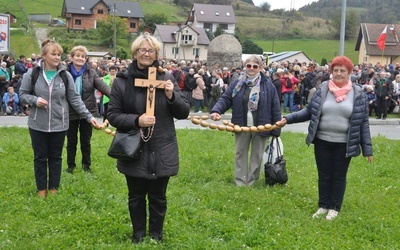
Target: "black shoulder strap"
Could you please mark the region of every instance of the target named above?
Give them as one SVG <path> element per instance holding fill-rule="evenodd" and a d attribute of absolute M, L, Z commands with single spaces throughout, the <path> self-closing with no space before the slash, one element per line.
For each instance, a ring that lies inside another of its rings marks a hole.
<path fill-rule="evenodd" d="M 64 83 L 66 90 L 68 87 L 68 82 L 69 84 L 68 76 L 66 72 L 66 70 L 62 70 L 61 72 L 60 70 L 60 75 Z"/>
<path fill-rule="evenodd" d="M 34 87 L 36 83 L 40 73 L 41 69 L 40 67 L 35 67 L 32 69 L 31 80 L 32 87 Z"/>
<path fill-rule="evenodd" d="M 41 67 L 34 67 L 32 70 L 31 79 L 32 91 L 34 94 L 34 88 L 40 73 L 42 71 Z M 68 80 L 68 76 L 66 72 L 66 70 L 62 70 L 61 72 L 60 70 L 60 75 L 64 83 L 66 89 L 67 91 L 69 81 Z"/>
<path fill-rule="evenodd" d="M 34 67 L 32 70 L 31 78 L 32 92 L 35 96 L 34 88 L 35 90 L 35 85 L 39 76 L 41 69 L 41 67 Z"/>

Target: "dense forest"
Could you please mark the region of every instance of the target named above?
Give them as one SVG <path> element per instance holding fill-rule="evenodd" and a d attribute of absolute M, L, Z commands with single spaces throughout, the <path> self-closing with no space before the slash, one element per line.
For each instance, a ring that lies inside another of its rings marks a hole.
<path fill-rule="evenodd" d="M 347 0 L 346 2 L 347 10 L 355 11 L 357 14 L 359 23 L 398 23 L 400 19 L 400 0 Z M 323 14 L 329 19 L 336 15 L 340 12 L 342 5 L 343 0 L 321 0 L 305 6 L 299 9 L 302 14 L 306 16 L 322 17 Z"/>

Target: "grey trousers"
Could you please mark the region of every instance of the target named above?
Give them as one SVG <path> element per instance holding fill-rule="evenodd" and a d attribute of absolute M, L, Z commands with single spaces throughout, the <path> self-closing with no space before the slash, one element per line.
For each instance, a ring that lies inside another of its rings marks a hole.
<path fill-rule="evenodd" d="M 241 132 L 239 133 L 235 133 L 235 144 L 236 148 L 235 163 L 235 182 L 237 186 L 250 186 L 254 184 L 254 182 L 258 180 L 260 175 L 260 169 L 264 151 L 268 137 L 260 136 L 256 133 L 250 132 Z M 250 163 L 249 160 L 249 150 L 250 152 Z"/>

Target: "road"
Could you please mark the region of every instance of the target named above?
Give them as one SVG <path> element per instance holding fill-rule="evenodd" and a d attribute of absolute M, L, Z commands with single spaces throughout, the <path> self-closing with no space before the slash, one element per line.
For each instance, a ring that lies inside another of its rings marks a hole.
<path fill-rule="evenodd" d="M 400 119 L 396 119 L 378 120 L 374 118 L 370 118 L 370 125 L 371 135 L 374 137 L 378 136 L 382 136 L 395 140 L 400 140 Z M 6 126 L 10 126 L 27 127 L 27 116 L 0 116 L 0 127 Z M 283 129 L 286 131 L 298 132 L 303 133 L 307 133 L 308 122 L 303 123 L 286 125 Z M 191 129 L 207 129 L 209 128 L 204 128 L 198 125 L 194 125 L 190 120 L 177 120 L 175 123 L 175 127 L 178 129 L 188 128 Z M 225 116 L 221 119 L 230 120 L 229 116 Z M 99 123 L 102 123 L 102 119 L 98 119 Z"/>

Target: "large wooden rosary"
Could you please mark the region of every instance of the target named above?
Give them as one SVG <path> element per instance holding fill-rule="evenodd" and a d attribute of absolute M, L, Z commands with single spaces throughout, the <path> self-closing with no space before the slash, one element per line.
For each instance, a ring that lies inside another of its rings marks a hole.
<path fill-rule="evenodd" d="M 222 125 L 220 125 L 213 123 L 209 123 L 205 121 L 209 119 L 209 116 L 205 115 L 201 116 L 192 116 L 194 117 L 189 116 L 187 119 L 191 120 L 193 124 L 199 125 L 206 128 L 207 127 L 211 129 L 218 129 L 219 131 L 238 132 L 262 132 L 280 129 L 284 126 L 280 121 L 276 122 L 274 125 L 270 124 L 261 125 L 257 126 L 242 126 L 236 125 L 226 120 L 222 120 Z"/>
<path fill-rule="evenodd" d="M 249 127 L 236 125 L 226 120 L 222 120 L 222 124 L 219 125 L 215 123 L 209 123 L 205 121 L 210 118 L 206 115 L 201 116 L 188 116 L 186 120 L 191 120 L 192 124 L 199 125 L 205 128 L 216 129 L 220 131 L 235 132 L 262 132 L 280 129 L 284 126 L 280 121 L 276 122 L 274 125 L 270 124 L 261 125 L 257 126 L 251 126 Z M 109 120 L 104 120 L 103 124 L 95 126 L 95 129 L 100 130 L 104 130 L 105 133 L 110 135 L 115 136 L 116 131 L 114 131 L 107 127 L 109 124 Z"/>

